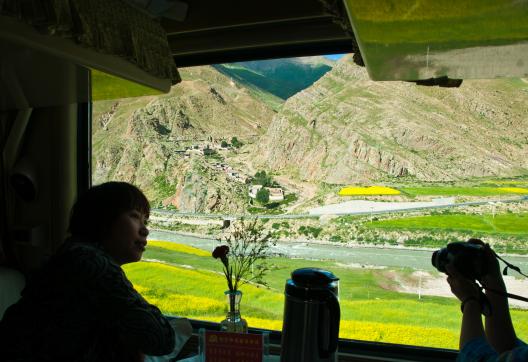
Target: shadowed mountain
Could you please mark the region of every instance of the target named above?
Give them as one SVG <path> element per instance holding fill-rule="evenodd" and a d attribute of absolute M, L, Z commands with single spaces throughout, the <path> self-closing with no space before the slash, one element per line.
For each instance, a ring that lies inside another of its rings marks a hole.
<path fill-rule="evenodd" d="M 294 58 L 243 62 L 237 63 L 214 65 L 216 69 L 249 87 L 255 87 L 266 91 L 284 100 L 287 99 L 300 91 L 310 86 L 327 72 L 332 69 L 333 62 L 323 57 L 307 57 L 305 58 Z"/>

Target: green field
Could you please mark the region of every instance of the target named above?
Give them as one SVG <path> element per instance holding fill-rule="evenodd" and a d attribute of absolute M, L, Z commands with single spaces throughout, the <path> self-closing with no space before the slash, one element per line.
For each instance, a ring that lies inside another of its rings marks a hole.
<path fill-rule="evenodd" d="M 310 266 L 323 268 L 333 271 L 340 279 L 340 301 L 342 312 L 340 330 L 340 337 L 353 339 L 457 349 L 460 323 L 459 303 L 453 298 L 423 297 L 419 300 L 416 294 L 399 293 L 389 290 L 393 282 L 386 276 L 387 270 L 353 269 L 344 267 L 334 262 L 279 258 L 272 258 L 272 262 L 275 266 L 267 278 L 269 288 L 258 288 L 252 285 L 241 287 L 244 294 L 241 306 L 242 315 L 252 327 L 281 330 L 282 321 L 284 284 L 293 269 Z M 127 265 L 123 268 L 137 289 L 146 299 L 155 304 L 166 314 L 219 322 L 224 318 L 225 312 L 224 292 L 227 288 L 225 278 L 220 274 L 221 264 L 201 251 L 186 247 L 169 246 L 162 243 L 149 246 L 143 257 L 157 262 L 141 262 Z M 528 338 L 528 326 L 527 311 L 514 310 L 512 314 L 520 338 Z M 401 269 L 400 273 L 404 277 L 410 271 Z"/>
<path fill-rule="evenodd" d="M 496 187 L 488 187 L 474 186 L 462 187 L 440 186 L 435 186 L 431 187 L 407 187 L 397 188 L 402 192 L 411 196 L 488 196 L 511 195 L 509 196 L 518 195 L 516 196 L 522 195 L 525 193 L 514 192 Z M 528 195 L 528 188 L 526 192 Z"/>
<path fill-rule="evenodd" d="M 527 187 L 528 185 L 528 180 L 526 176 L 520 176 L 516 178 L 500 179 L 493 179 L 485 180 L 480 182 L 481 185 L 492 186 L 502 187 L 506 186 Z M 521 80 L 515 79 L 511 79 L 510 82 L 516 82 L 514 83 L 520 82 L 521 86 L 526 86 L 527 84 Z"/>
<path fill-rule="evenodd" d="M 502 234 L 519 235 L 528 234 L 528 213 L 520 213 L 516 214 L 510 213 L 493 215 L 489 214 L 480 215 L 474 214 L 451 214 L 405 217 L 394 219 L 375 221 L 364 226 L 370 228 L 403 229 L 422 229 L 426 230 L 439 229 L 453 231 L 473 232 L 491 234 Z"/>

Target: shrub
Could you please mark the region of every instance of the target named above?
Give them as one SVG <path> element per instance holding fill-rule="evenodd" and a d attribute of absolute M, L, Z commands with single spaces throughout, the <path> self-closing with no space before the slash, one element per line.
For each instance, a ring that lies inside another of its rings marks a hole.
<path fill-rule="evenodd" d="M 236 148 L 241 148 L 239 147 L 243 146 L 243 143 L 238 140 L 237 137 L 232 137 L 231 142 L 232 146 Z"/>
<path fill-rule="evenodd" d="M 215 154 L 216 152 L 215 150 L 210 148 L 207 145 L 207 147 L 203 149 L 204 155 L 208 156 L 211 155 Z"/>
<path fill-rule="evenodd" d="M 269 200 L 269 190 L 268 190 L 265 188 L 261 188 L 257 193 L 256 195 L 256 199 L 259 203 L 264 204 L 268 202 Z"/>
<path fill-rule="evenodd" d="M 280 206 L 280 203 L 278 202 L 272 202 L 274 203 L 270 203 L 266 205 L 266 209 L 275 209 Z"/>
<path fill-rule="evenodd" d="M 257 185 L 261 185 L 264 187 L 266 187 L 271 186 L 272 182 L 272 179 L 270 175 L 266 174 L 266 172 L 264 171 L 258 171 L 255 175 L 253 179 L 253 184 Z"/>
<path fill-rule="evenodd" d="M 319 236 L 322 231 L 322 228 L 318 227 L 306 226 L 300 226 L 298 230 L 299 233 L 306 236 L 316 238 Z"/>
<path fill-rule="evenodd" d="M 158 193 L 160 199 L 163 199 L 173 195 L 176 191 L 177 185 L 176 183 L 172 183 L 163 175 L 159 175 L 154 178 L 154 186 Z"/>

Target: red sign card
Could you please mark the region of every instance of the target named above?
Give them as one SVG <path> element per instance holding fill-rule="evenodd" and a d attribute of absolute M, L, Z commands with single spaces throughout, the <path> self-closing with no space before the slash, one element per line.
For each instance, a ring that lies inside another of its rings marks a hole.
<path fill-rule="evenodd" d="M 258 334 L 231 333 L 215 331 L 205 331 L 205 362 L 263 362 L 263 336 Z"/>

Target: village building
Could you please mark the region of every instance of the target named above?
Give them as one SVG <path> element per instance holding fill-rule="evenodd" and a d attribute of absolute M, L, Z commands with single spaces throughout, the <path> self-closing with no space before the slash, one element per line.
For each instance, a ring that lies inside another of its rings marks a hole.
<path fill-rule="evenodd" d="M 261 185 L 252 185 L 249 189 L 249 190 L 248 194 L 250 198 L 256 199 L 257 192 L 264 186 Z"/>
<path fill-rule="evenodd" d="M 185 154 L 188 155 L 203 155 L 203 151 L 199 149 L 192 148 L 192 149 L 185 150 Z"/>
<path fill-rule="evenodd" d="M 239 174 L 237 178 L 237 180 L 241 182 L 242 183 L 247 183 L 249 179 L 249 177 L 245 175 L 241 174 Z"/>
<path fill-rule="evenodd" d="M 283 201 L 284 199 L 284 193 L 282 189 L 280 188 L 271 188 L 267 187 L 268 188 L 265 188 L 269 190 L 269 200 L 272 201 Z"/>
<path fill-rule="evenodd" d="M 265 187 L 269 192 L 269 201 L 283 201 L 284 199 L 284 191 L 280 188 Z M 249 189 L 248 195 L 252 198 L 255 199 L 258 192 L 264 186 L 260 185 L 252 185 Z"/>

